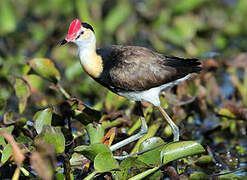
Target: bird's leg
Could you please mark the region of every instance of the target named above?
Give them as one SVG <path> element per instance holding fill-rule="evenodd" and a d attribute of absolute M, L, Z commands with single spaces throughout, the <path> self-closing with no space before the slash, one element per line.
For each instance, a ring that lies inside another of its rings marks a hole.
<path fill-rule="evenodd" d="M 171 128 L 172 128 L 173 136 L 174 136 L 173 141 L 179 141 L 179 129 L 177 125 L 176 125 L 165 111 L 161 106 L 158 106 L 159 109 L 161 113 L 167 121 Z"/>
<path fill-rule="evenodd" d="M 114 151 L 130 143 L 139 139 L 144 136 L 148 132 L 148 128 L 145 120 L 142 108 L 141 102 L 137 102 L 138 108 L 138 115 L 140 112 L 141 118 L 141 123 L 142 123 L 140 131 L 136 134 L 126 139 L 115 144 L 110 147 L 110 150 L 113 151 Z"/>

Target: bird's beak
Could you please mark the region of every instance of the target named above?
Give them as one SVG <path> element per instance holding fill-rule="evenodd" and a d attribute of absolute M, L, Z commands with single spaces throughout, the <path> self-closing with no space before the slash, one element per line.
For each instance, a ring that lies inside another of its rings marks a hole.
<path fill-rule="evenodd" d="M 60 42 L 60 46 L 61 46 L 67 43 L 68 41 L 65 39 Z"/>

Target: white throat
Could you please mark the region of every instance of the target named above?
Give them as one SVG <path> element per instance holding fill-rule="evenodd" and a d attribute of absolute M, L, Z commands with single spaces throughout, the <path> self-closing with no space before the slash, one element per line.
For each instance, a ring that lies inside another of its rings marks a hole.
<path fill-rule="evenodd" d="M 102 60 L 100 56 L 97 55 L 96 50 L 96 38 L 93 32 L 88 38 L 80 40 L 75 40 L 74 43 L 77 44 L 78 48 L 78 52 L 80 59 L 81 64 L 84 70 L 91 76 L 95 78 L 99 76 L 103 70 Z"/>
<path fill-rule="evenodd" d="M 78 48 L 78 52 L 80 59 L 82 65 L 89 62 L 92 56 L 94 56 L 96 53 L 96 39 L 94 34 L 92 32 L 91 36 L 86 39 L 83 39 L 83 41 L 76 41 L 75 43 L 77 44 Z"/>

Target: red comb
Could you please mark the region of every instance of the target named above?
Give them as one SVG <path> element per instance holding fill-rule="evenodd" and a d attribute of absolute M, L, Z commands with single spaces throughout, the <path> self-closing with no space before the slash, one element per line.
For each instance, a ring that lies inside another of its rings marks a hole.
<path fill-rule="evenodd" d="M 81 23 L 79 19 L 77 17 L 75 20 L 71 22 L 69 29 L 68 34 L 66 37 L 66 40 L 72 40 L 76 38 L 77 34 L 77 33 L 80 29 L 81 27 Z"/>

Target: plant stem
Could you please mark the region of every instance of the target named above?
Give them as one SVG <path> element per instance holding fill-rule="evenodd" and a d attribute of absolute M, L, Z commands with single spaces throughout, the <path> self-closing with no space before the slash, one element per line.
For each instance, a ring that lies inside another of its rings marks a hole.
<path fill-rule="evenodd" d="M 57 86 L 60 92 L 64 95 L 66 99 L 69 99 L 71 97 L 66 91 L 60 84 L 61 83 L 57 83 Z"/>

